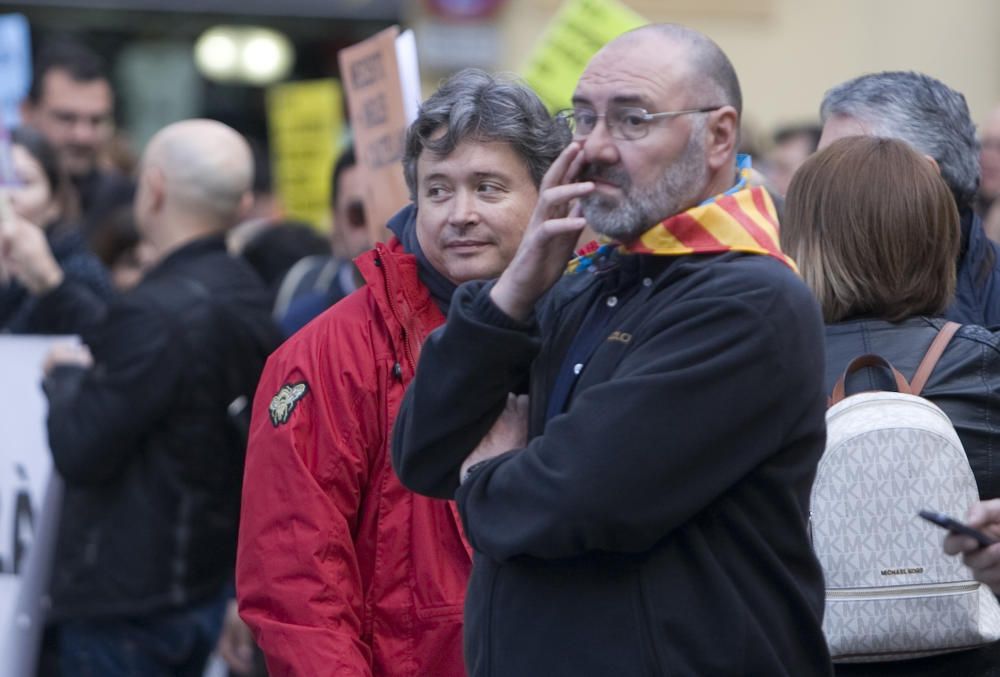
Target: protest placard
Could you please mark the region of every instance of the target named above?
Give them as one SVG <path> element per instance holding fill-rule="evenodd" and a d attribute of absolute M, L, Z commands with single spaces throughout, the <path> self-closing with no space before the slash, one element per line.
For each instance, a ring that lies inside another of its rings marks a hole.
<path fill-rule="evenodd" d="M 287 217 L 307 222 L 321 230 L 328 230 L 331 223 L 331 175 L 343 130 L 342 99 L 340 84 L 334 78 L 278 84 L 267 90 L 267 110 L 270 146 L 275 187 Z"/>
<path fill-rule="evenodd" d="M 403 42 L 398 47 L 399 29 L 395 26 L 384 30 L 362 42 L 342 50 L 338 56 L 345 90 L 348 102 L 358 161 L 365 174 L 367 187 L 365 205 L 375 240 L 386 240 L 387 233 L 384 227 L 389 218 L 409 202 L 409 193 L 404 179 L 401 161 L 408 121 L 407 109 L 415 113 L 415 101 L 404 101 L 404 90 L 409 100 L 419 95 L 419 86 L 412 81 L 418 72 L 413 38 L 403 37 Z M 401 73 L 406 74 L 407 82 L 401 81 Z"/>
<path fill-rule="evenodd" d="M 26 16 L 19 14 L 2 14 L 0 18 L 0 114 L 9 126 L 16 126 L 19 122 L 18 106 L 29 90 L 32 75 L 30 29 Z"/>
<path fill-rule="evenodd" d="M 0 370 L 3 386 L 0 390 L 0 667 L 3 677 L 33 677 L 45 614 L 45 593 L 52 565 L 62 490 L 62 485 L 54 471 L 48 446 L 45 423 L 47 403 L 41 388 L 43 359 L 54 343 L 69 340 L 65 337 L 22 337 L 0 336 Z"/>
<path fill-rule="evenodd" d="M 574 89 L 590 58 L 609 41 L 624 32 L 649 22 L 616 0 L 569 0 L 561 8 L 545 31 L 522 72 L 524 79 L 538 94 L 552 112 L 569 107 Z"/>

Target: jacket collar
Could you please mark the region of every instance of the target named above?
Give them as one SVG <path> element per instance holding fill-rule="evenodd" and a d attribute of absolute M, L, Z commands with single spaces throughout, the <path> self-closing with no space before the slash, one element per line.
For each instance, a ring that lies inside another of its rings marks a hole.
<path fill-rule="evenodd" d="M 198 238 L 187 243 L 170 252 L 161 260 L 145 275 L 143 279 L 149 279 L 160 275 L 187 261 L 195 259 L 210 253 L 227 253 L 224 234 L 217 234 Z"/>
<path fill-rule="evenodd" d="M 354 260 L 387 326 L 401 328 L 403 332 L 392 332 L 391 339 L 396 349 L 397 360 L 401 366 L 404 383 L 413 377 L 421 345 L 431 331 L 444 322 L 444 316 L 435 303 L 425 285 L 421 283 L 418 272 L 418 263 L 415 256 L 406 252 L 401 244 L 395 237 L 387 243 L 377 243 L 374 248 Z"/>

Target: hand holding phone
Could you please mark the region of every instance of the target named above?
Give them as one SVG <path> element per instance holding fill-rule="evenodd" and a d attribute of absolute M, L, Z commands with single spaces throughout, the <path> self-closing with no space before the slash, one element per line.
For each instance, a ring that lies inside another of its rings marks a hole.
<path fill-rule="evenodd" d="M 926 520 L 953 533 L 971 537 L 979 543 L 981 547 L 986 547 L 1000 542 L 996 539 L 975 528 L 944 514 L 926 510 L 920 510 L 918 515 Z"/>

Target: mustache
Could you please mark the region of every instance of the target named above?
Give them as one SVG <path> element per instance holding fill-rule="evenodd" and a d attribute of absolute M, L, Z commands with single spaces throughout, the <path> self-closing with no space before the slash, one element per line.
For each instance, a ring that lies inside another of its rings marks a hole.
<path fill-rule="evenodd" d="M 621 188 L 627 188 L 630 184 L 630 178 L 628 172 L 621 168 L 592 163 L 588 163 L 582 166 L 579 174 L 578 181 L 598 180 L 613 184 Z"/>

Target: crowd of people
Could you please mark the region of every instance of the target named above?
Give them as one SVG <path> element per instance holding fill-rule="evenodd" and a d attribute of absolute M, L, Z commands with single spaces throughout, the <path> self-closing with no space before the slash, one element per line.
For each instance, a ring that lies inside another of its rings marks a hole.
<path fill-rule="evenodd" d="M 18 185 L 3 188 L 0 227 L 0 332 L 19 334 L 76 334 L 81 341 L 53 346 L 40 376 L 49 404 L 47 427 L 53 463 L 65 483 L 39 675 L 201 675 L 213 649 L 238 675 L 1000 675 L 1000 641 L 958 644 L 866 660 L 832 654 L 825 634 L 830 618 L 823 567 L 810 539 L 810 494 L 826 445 L 826 414 L 834 386 L 859 355 L 876 354 L 911 381 L 929 347 L 941 344 L 932 372 L 920 375 L 920 396 L 942 410 L 959 438 L 980 498 L 960 519 L 1000 540 L 1000 478 L 993 474 L 1000 424 L 1000 233 L 1000 110 L 977 133 L 963 95 L 929 75 L 904 71 L 867 74 L 830 87 L 819 106 L 820 123 L 783 127 L 758 169 L 740 149 L 743 99 L 736 68 L 711 38 L 683 26 L 659 23 L 624 33 L 599 50 L 578 80 L 570 109 L 552 116 L 532 89 L 514 79 L 470 68 L 451 75 L 423 104 L 407 132 L 402 163 L 411 201 L 386 224 L 392 238 L 376 243 L 367 217 L 365 172 L 348 146 L 331 172 L 333 231 L 327 239 L 305 224 L 253 213 L 255 150 L 236 129 L 204 118 L 173 123 L 150 139 L 132 176 L 109 161 L 114 95 L 100 58 L 76 43 L 43 50 L 9 148 Z M 1000 546 L 941 531 L 939 556 L 960 555 L 969 577 L 1000 595 Z M 849 381 L 854 391 L 894 389 L 887 371 L 872 363 Z"/>

